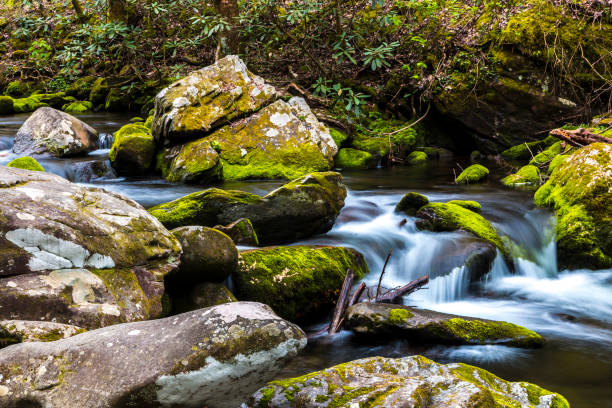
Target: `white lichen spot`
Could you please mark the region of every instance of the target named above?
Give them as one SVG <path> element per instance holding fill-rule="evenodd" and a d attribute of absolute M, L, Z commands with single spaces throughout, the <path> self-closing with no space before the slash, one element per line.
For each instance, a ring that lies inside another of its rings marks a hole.
<path fill-rule="evenodd" d="M 17 287 L 17 284 L 15 283 L 16 282 L 10 281 L 6 283 L 6 286 L 9 287 L 13 288 Z"/>
<path fill-rule="evenodd" d="M 133 330 L 127 333 L 128 336 L 135 336 L 140 334 L 142 332 L 139 330 Z"/>
<path fill-rule="evenodd" d="M 291 119 L 290 115 L 286 114 L 288 113 L 284 113 L 274 112 L 270 117 L 270 122 L 275 125 L 281 127 L 285 126 Z"/>
<path fill-rule="evenodd" d="M 13 189 L 20 192 L 21 192 L 28 196 L 30 199 L 35 200 L 39 200 L 45 197 L 45 194 L 43 190 L 33 188 L 23 187 L 17 187 Z"/>
<path fill-rule="evenodd" d="M 33 215 L 25 213 L 17 213 L 16 215 L 20 220 L 29 221 L 35 220 L 35 218 Z"/>
<path fill-rule="evenodd" d="M 266 136 L 272 138 L 272 137 L 276 137 L 279 133 L 277 129 L 271 128 L 266 132 Z"/>

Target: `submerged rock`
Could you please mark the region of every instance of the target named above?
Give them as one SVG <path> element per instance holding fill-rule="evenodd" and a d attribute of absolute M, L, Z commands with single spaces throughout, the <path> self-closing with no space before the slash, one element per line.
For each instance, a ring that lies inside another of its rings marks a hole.
<path fill-rule="evenodd" d="M 556 167 L 547 182 L 536 191 L 534 198 L 537 205 L 552 207 L 555 211 L 557 220 L 556 225 L 557 255 L 561 267 L 599 269 L 612 267 L 612 144 L 594 143 L 578 150 Z"/>
<path fill-rule="evenodd" d="M 33 158 L 28 156 L 24 156 L 13 160 L 6 164 L 7 167 L 11 167 L 23 169 L 33 171 L 40 171 L 44 172 L 46 170 Z"/>
<path fill-rule="evenodd" d="M 477 345 L 488 344 L 501 344 L 509 346 L 529 348 L 542 346 L 544 341 L 540 335 L 528 329 L 511 323 L 459 316 L 399 305 L 363 302 L 354 305 L 347 309 L 346 314 L 345 327 L 360 335 L 389 336 L 433 343 Z"/>
<path fill-rule="evenodd" d="M 461 363 L 455 363 L 443 365 L 418 355 L 396 359 L 377 357 L 366 358 L 342 364 L 320 371 L 289 379 L 273 381 L 255 393 L 247 402 L 247 408 L 263 407 L 270 408 L 292 407 L 311 408 L 339 406 L 346 407 L 374 406 L 378 407 L 496 407 L 553 408 L 569 408 L 569 404 L 563 396 L 526 382 L 508 382 L 483 369 Z"/>
<path fill-rule="evenodd" d="M 395 211 L 404 213 L 407 215 L 414 216 L 419 209 L 430 202 L 426 196 L 425 196 L 415 192 L 410 192 L 405 194 L 395 207 Z"/>
<path fill-rule="evenodd" d="M 258 303 L 236 302 L 187 313 L 159 320 L 117 325 L 85 333 L 66 339 L 48 343 L 24 343 L 7 348 L 0 353 L 0 407 L 43 406 L 47 408 L 81 407 L 98 408 L 122 408 L 127 406 L 150 407 L 197 407 L 234 408 L 276 374 L 286 360 L 294 356 L 306 345 L 306 338 L 301 329 L 275 315 L 269 307 Z"/>
<path fill-rule="evenodd" d="M 368 268 L 362 255 L 353 249 L 338 247 L 322 247 L 292 246 L 290 247 L 271 247 L 241 252 L 241 267 L 233 276 L 236 294 L 239 299 L 266 302 L 281 316 L 291 321 L 311 321 L 332 309 L 344 281 L 347 269 L 352 269 L 357 280 L 367 274 Z"/>
<path fill-rule="evenodd" d="M 146 173 L 152 165 L 155 151 L 155 145 L 149 128 L 141 123 L 132 123 L 124 126 L 115 132 L 113 142 L 109 154 L 109 158 L 114 169 L 121 175 L 140 175 Z"/>
<path fill-rule="evenodd" d="M 219 225 L 214 226 L 213 228 L 226 234 L 238 245 L 242 245 L 259 246 L 259 241 L 256 232 L 251 222 L 248 218 L 241 218 L 225 226 Z"/>
<path fill-rule="evenodd" d="M 234 119 L 243 117 L 258 110 L 276 98 L 276 90 L 270 85 L 266 84 L 262 78 L 252 74 L 238 56 L 231 55 L 217 61 L 212 65 L 193 72 L 184 78 L 172 84 L 157 95 L 155 102 L 155 111 L 152 128 L 153 135 L 158 144 L 164 145 L 173 144 L 203 136 L 215 128 L 222 126 Z"/>
<path fill-rule="evenodd" d="M 238 191 L 229 191 L 213 188 L 191 194 L 168 203 L 161 204 L 150 209 L 150 213 L 161 221 L 168 228 L 191 225 L 212 226 L 231 223 L 241 218 L 247 218 L 252 222 L 261 243 L 281 242 L 299 239 L 326 232 L 332 227 L 338 214 L 344 205 L 346 194 L 346 188 L 341 182 L 341 174 L 332 172 L 322 172 L 307 175 L 292 181 L 262 197 L 249 193 Z"/>
<path fill-rule="evenodd" d="M 179 243 L 162 225 L 137 203 L 122 196 L 99 189 L 79 186 L 55 175 L 0 166 L 0 190 L 3 198 L 0 204 L 0 319 L 39 320 L 51 320 L 92 328 L 119 322 L 159 317 L 162 312 L 163 276 L 176 267 L 181 250 Z"/>
<path fill-rule="evenodd" d="M 462 171 L 456 180 L 456 184 L 474 184 L 479 182 L 486 178 L 489 174 L 489 170 L 485 167 L 479 164 L 473 164 Z"/>
<path fill-rule="evenodd" d="M 170 295 L 172 303 L 172 312 L 173 314 L 186 312 L 217 305 L 233 302 L 237 302 L 237 298 L 233 294 L 224 284 L 208 282 L 202 283 L 192 287 L 187 293 L 183 293 L 177 296 Z"/>
<path fill-rule="evenodd" d="M 85 329 L 75 326 L 53 322 L 39 321 L 7 320 L 0 321 L 0 347 L 23 342 L 45 342 L 54 341 L 66 338 L 85 332 Z"/>
<path fill-rule="evenodd" d="M 17 154 L 28 155 L 49 155 L 57 157 L 71 156 L 86 153 L 97 148 L 98 134 L 93 128 L 76 118 L 68 114 L 49 107 L 44 107 L 36 110 L 24 123 L 17 132 L 13 152 Z"/>

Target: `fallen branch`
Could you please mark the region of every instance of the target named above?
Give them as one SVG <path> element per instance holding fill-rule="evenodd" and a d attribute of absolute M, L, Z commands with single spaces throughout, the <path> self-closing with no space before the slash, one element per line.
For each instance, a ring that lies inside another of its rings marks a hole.
<path fill-rule="evenodd" d="M 348 308 L 357 303 L 367 286 L 363 281 L 356 289 L 348 304 L 347 308 Z"/>
<path fill-rule="evenodd" d="M 550 134 L 551 135 L 566 142 L 572 146 L 580 148 L 590 144 L 599 142 L 602 143 L 612 144 L 612 139 L 592 132 L 586 129 L 582 128 L 574 130 L 567 130 L 558 128 L 551 131 Z"/>
<path fill-rule="evenodd" d="M 429 282 L 429 278 L 428 275 L 424 275 L 424 276 L 412 281 L 407 284 L 396 289 L 390 291 L 376 298 L 376 302 L 384 302 L 393 303 L 396 299 L 407 295 L 421 288 L 421 287 Z"/>
<path fill-rule="evenodd" d="M 386 258 L 385 262 L 380 275 L 377 287 L 376 296 L 376 300 L 379 298 L 380 290 L 381 285 L 384 274 L 389 260 L 392 254 L 392 249 L 389 249 L 388 254 Z"/>
<path fill-rule="evenodd" d="M 346 275 L 342 288 L 340 292 L 336 306 L 334 310 L 332 321 L 329 327 L 328 333 L 331 335 L 337 333 L 340 328 L 342 323 L 345 310 L 347 308 L 348 296 L 353 283 L 354 278 L 354 274 L 352 270 L 348 268 Z"/>

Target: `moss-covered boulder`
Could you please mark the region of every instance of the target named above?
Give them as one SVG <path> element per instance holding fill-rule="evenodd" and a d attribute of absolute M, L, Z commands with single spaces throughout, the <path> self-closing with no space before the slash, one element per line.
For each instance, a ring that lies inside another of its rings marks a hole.
<path fill-rule="evenodd" d="M 103 105 L 109 92 L 110 89 L 107 78 L 98 78 L 91 84 L 91 89 L 89 95 L 89 101 L 96 107 Z"/>
<path fill-rule="evenodd" d="M 429 203 L 428 198 L 418 193 L 414 192 L 410 192 L 405 194 L 395 207 L 395 211 L 407 214 L 407 215 L 414 216 L 419 209 Z"/>
<path fill-rule="evenodd" d="M 485 167 L 479 164 L 475 164 L 468 167 L 460 173 L 456 180 L 456 184 L 475 184 L 480 182 L 486 178 L 489 174 L 489 170 Z"/>
<path fill-rule="evenodd" d="M 150 213 L 157 218 L 168 228 L 192 225 L 212 226 L 228 224 L 242 218 L 248 218 L 255 228 L 260 242 L 265 244 L 299 239 L 326 232 L 332 227 L 338 214 L 344 205 L 347 190 L 341 182 L 341 175 L 334 172 L 323 172 L 310 174 L 292 181 L 262 197 L 251 193 L 213 188 L 191 194 L 168 203 L 161 204 L 149 209 Z"/>
<path fill-rule="evenodd" d="M 299 407 L 303 408 L 336 407 L 478 407 L 569 408 L 569 404 L 563 396 L 527 382 L 512 382 L 506 381 L 483 369 L 461 363 L 442 365 L 421 356 L 416 355 L 397 359 L 378 357 L 371 357 L 346 363 L 299 377 L 273 381 L 255 393 L 247 402 L 247 408 L 270 408 Z"/>
<path fill-rule="evenodd" d="M 249 115 L 276 99 L 276 90 L 272 86 L 265 84 L 263 79 L 249 72 L 243 61 L 238 56 L 227 56 L 206 67 L 192 73 L 161 91 L 157 96 L 155 102 L 155 113 L 153 123 L 153 134 L 157 142 L 162 145 L 171 144 L 204 136 L 215 128 L 222 126 L 235 119 Z"/>
<path fill-rule="evenodd" d="M 533 165 L 540 166 L 550 163 L 553 158 L 558 155 L 563 151 L 563 142 L 559 141 L 546 148 L 546 149 L 538 153 L 530 160 L 529 164 Z"/>
<path fill-rule="evenodd" d="M 98 134 L 96 130 L 73 116 L 49 107 L 44 107 L 36 110 L 23 124 L 17 132 L 13 148 L 14 153 L 22 155 L 30 155 L 64 157 L 84 154 L 97 148 L 98 140 Z"/>
<path fill-rule="evenodd" d="M 22 113 L 33 112 L 39 108 L 49 106 L 47 103 L 41 102 L 38 98 L 34 96 L 29 96 L 31 97 L 14 99 L 13 102 L 14 112 L 18 113 Z"/>
<path fill-rule="evenodd" d="M 34 171 L 46 171 L 34 158 L 28 156 L 24 156 L 13 160 L 6 164 L 7 167 L 12 167 L 17 168 Z"/>
<path fill-rule="evenodd" d="M 13 98 L 9 97 L 11 96 L 0 95 L 0 115 L 7 115 L 15 113 L 14 102 Z"/>
<path fill-rule="evenodd" d="M 474 212 L 479 213 L 481 212 L 482 208 L 481 204 L 475 201 L 469 200 L 452 200 L 447 203 L 450 204 L 454 204 Z"/>
<path fill-rule="evenodd" d="M 352 269 L 357 279 L 368 273 L 368 267 L 362 255 L 353 249 L 338 247 L 322 247 L 293 246 L 289 247 L 271 247 L 241 252 L 240 268 L 233 276 L 236 296 L 242 300 L 264 301 L 269 305 L 282 317 L 292 321 L 313 321 L 330 311 L 336 301 L 346 275 L 347 269 Z"/>
<path fill-rule="evenodd" d="M 326 127 L 320 123 L 302 98 L 292 98 L 289 102 L 277 101 L 263 108 L 258 112 L 243 120 L 231 125 L 226 126 L 201 139 L 165 150 L 163 155 L 159 156 L 158 166 L 167 179 L 174 181 L 192 180 L 200 174 L 211 181 L 221 173 L 224 180 L 253 179 L 275 179 L 279 178 L 292 179 L 311 172 L 330 170 L 337 148 Z"/>
<path fill-rule="evenodd" d="M 208 282 L 201 283 L 191 287 L 188 291 L 177 296 L 171 296 L 172 312 L 174 314 L 182 313 L 195 310 L 227 303 L 237 302 L 237 298 L 232 293 L 223 283 L 217 283 Z"/>
<path fill-rule="evenodd" d="M 259 246 L 259 240 L 254 227 L 250 220 L 246 218 L 241 218 L 225 226 L 219 225 L 214 226 L 215 229 L 224 233 L 230 237 L 236 245 L 242 245 Z"/>
<path fill-rule="evenodd" d="M 79 186 L 53 174 L 0 166 L 0 301 L 0 319 L 41 320 L 73 324 L 89 329 L 122 322 L 155 318 L 162 314 L 163 277 L 177 267 L 181 251 L 180 244 L 159 222 L 133 201 L 102 189 Z"/>
<path fill-rule="evenodd" d="M 86 331 L 85 329 L 73 325 L 43 321 L 4 320 L 0 322 L 0 348 L 5 347 L 12 344 L 28 342 L 48 342 L 68 338 Z"/>
<path fill-rule="evenodd" d="M 551 160 L 547 171 L 549 175 L 571 155 L 568 154 L 561 154 L 556 156 Z"/>
<path fill-rule="evenodd" d="M 406 160 L 407 164 L 413 165 L 425 163 L 428 159 L 428 155 L 424 152 L 420 151 L 412 151 L 408 156 Z"/>
<path fill-rule="evenodd" d="M 69 86 L 66 90 L 66 94 L 74 97 L 81 101 L 88 100 L 92 89 L 97 78 L 93 76 L 85 76 L 80 78 L 79 78 Z"/>
<path fill-rule="evenodd" d="M 53 342 L 17 344 L 2 350 L 0 354 L 0 373 L 2 380 L 0 387 L 0 407 L 33 406 L 55 408 L 64 407 L 115 408 L 131 406 L 138 407 L 198 407 L 233 408 L 239 406 L 248 396 L 274 377 L 287 360 L 295 356 L 306 344 L 306 336 L 300 328 L 280 318 L 266 305 L 248 302 L 233 302 L 162 319 L 111 326 Z"/>
<path fill-rule="evenodd" d="M 419 229 L 438 231 L 452 231 L 460 229 L 469 232 L 482 239 L 492 244 L 505 253 L 507 252 L 499 235 L 491 223 L 479 214 L 461 206 L 449 203 L 430 203 L 420 209 L 417 213 L 418 220 L 416 224 Z"/>
<path fill-rule="evenodd" d="M 359 168 L 370 168 L 376 166 L 376 161 L 372 154 L 362 151 L 356 149 L 348 148 L 344 148 L 339 150 L 335 158 L 335 166 L 342 169 Z"/>
<path fill-rule="evenodd" d="M 512 174 L 506 177 L 501 180 L 502 183 L 507 186 L 528 185 L 537 185 L 541 182 L 541 178 L 539 169 L 534 165 L 530 164 L 520 168 L 517 173 Z"/>
<path fill-rule="evenodd" d="M 612 144 L 595 143 L 576 151 L 553 171 L 548 181 L 536 191 L 534 199 L 537 205 L 553 207 L 557 220 L 556 227 L 557 255 L 561 267 L 578 267 L 594 269 L 612 267 L 612 187 Z"/>
<path fill-rule="evenodd" d="M 167 277 L 179 285 L 190 287 L 195 283 L 206 282 L 221 282 L 237 270 L 238 264 L 238 251 L 232 239 L 225 234 L 215 229 L 199 226 L 178 227 L 171 232 L 181 244 L 183 252 L 180 258 L 180 266 L 174 273 Z"/>
<path fill-rule="evenodd" d="M 93 110 L 93 104 L 89 101 L 76 101 L 64 105 L 62 106 L 62 110 L 66 112 L 75 113 L 82 113 Z"/>
<path fill-rule="evenodd" d="M 30 90 L 28 84 L 22 81 L 18 80 L 13 81 L 9 82 L 5 89 L 5 94 L 14 97 L 18 98 L 26 96 Z"/>
<path fill-rule="evenodd" d="M 149 129 L 141 123 L 134 123 L 125 125 L 115 132 L 113 142 L 109 154 L 109 159 L 114 169 L 121 175 L 140 175 L 146 173 L 152 165 L 155 153 L 155 145 Z"/>
<path fill-rule="evenodd" d="M 332 128 L 329 129 L 331 136 L 338 148 L 342 148 L 346 141 L 347 142 L 349 138 L 347 134 L 344 131 Z"/>
<path fill-rule="evenodd" d="M 548 136 L 547 138 L 531 142 L 524 142 L 511 147 L 501 152 L 501 156 L 505 159 L 512 162 L 523 161 L 528 161 L 540 150 L 544 150 L 559 140 L 552 136 Z"/>
<path fill-rule="evenodd" d="M 379 336 L 404 338 L 412 340 L 446 344 L 503 344 L 508 346 L 529 348 L 542 346 L 544 341 L 540 335 L 528 329 L 511 323 L 472 318 L 436 312 L 407 306 L 378 303 L 363 302 L 354 305 L 347 309 L 346 314 L 345 326 L 357 334 L 362 335 Z"/>

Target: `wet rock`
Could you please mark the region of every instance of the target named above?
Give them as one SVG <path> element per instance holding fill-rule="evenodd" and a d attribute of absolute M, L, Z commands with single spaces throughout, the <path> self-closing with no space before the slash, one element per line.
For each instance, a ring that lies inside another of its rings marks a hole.
<path fill-rule="evenodd" d="M 100 179 L 112 179 L 118 176 L 112 167 L 109 160 L 101 160 L 97 159 L 95 160 L 85 160 L 72 163 L 69 167 L 65 167 L 66 175 L 65 177 L 72 182 L 81 183 L 88 183 Z"/>
<path fill-rule="evenodd" d="M 368 269 L 362 254 L 352 249 L 339 247 L 322 247 L 293 246 L 289 247 L 271 247 L 241 252 L 240 268 L 233 276 L 236 296 L 242 300 L 265 301 L 282 317 L 292 321 L 311 321 L 330 311 L 334 304 L 344 281 L 347 269 L 352 269 L 357 279 L 367 275 Z"/>
<path fill-rule="evenodd" d="M 406 160 L 407 163 L 411 165 L 415 165 L 424 163 L 428 160 L 428 156 L 425 152 L 419 151 L 412 151 L 408 156 Z"/>
<path fill-rule="evenodd" d="M 425 205 L 427 205 L 429 202 L 428 198 L 418 193 L 414 192 L 410 192 L 405 194 L 395 207 L 395 211 L 398 212 L 404 213 L 407 215 L 414 216 L 419 209 Z"/>
<path fill-rule="evenodd" d="M 177 296 L 171 296 L 173 313 L 181 313 L 232 302 L 236 302 L 237 298 L 233 294 L 224 284 L 207 282 L 207 283 L 198 284 L 191 289 L 188 293 Z"/>
<path fill-rule="evenodd" d="M 474 184 L 479 182 L 486 178 L 489 174 L 489 170 L 485 167 L 479 164 L 475 164 L 468 167 L 460 173 L 456 180 L 456 184 Z"/>
<path fill-rule="evenodd" d="M 121 175 L 141 175 L 147 172 L 151 166 L 153 162 L 155 150 L 155 145 L 150 130 L 142 123 L 132 123 L 124 126 L 114 133 L 114 139 L 109 154 L 109 158 L 114 169 Z"/>
<path fill-rule="evenodd" d="M 93 328 L 113 323 L 159 317 L 162 312 L 163 276 L 176 267 L 181 251 L 178 241 L 154 218 L 135 202 L 119 195 L 101 189 L 81 187 L 55 175 L 0 166 L 0 190 L 3 198 L 0 204 L 0 319 L 37 320 L 53 319 L 58 322 L 74 324 L 87 328 Z"/>
<path fill-rule="evenodd" d="M 508 382 L 480 368 L 460 363 L 441 365 L 420 355 L 395 359 L 376 357 L 367 358 L 346 363 L 300 377 L 283 380 L 273 381 L 253 395 L 246 404 L 248 408 L 262 407 L 277 408 L 293 406 L 307 408 L 339 406 L 346 407 L 370 406 L 383 407 L 485 407 L 512 406 L 550 408 L 569 408 L 569 403 L 559 394 L 548 391 L 533 384 L 524 382 Z"/>
<path fill-rule="evenodd" d="M 98 135 L 96 131 L 88 125 L 76 118 L 68 114 L 49 107 L 44 107 L 36 110 L 24 123 L 17 132 L 13 149 L 13 153 L 24 155 L 49 155 L 57 157 L 71 156 L 86 153 L 95 149 L 97 145 Z"/>
<path fill-rule="evenodd" d="M 538 185 L 541 181 L 540 173 L 539 168 L 532 164 L 521 167 L 516 173 L 510 175 L 506 177 L 501 180 L 504 185 L 509 186 L 534 185 Z"/>
<path fill-rule="evenodd" d="M 173 144 L 203 136 L 215 128 L 222 126 L 234 119 L 243 117 L 258 110 L 276 98 L 276 90 L 272 86 L 265 84 L 263 79 L 249 72 L 243 61 L 238 56 L 228 56 L 219 60 L 214 64 L 194 72 L 161 91 L 156 98 L 152 132 L 157 143 L 162 145 Z"/>
<path fill-rule="evenodd" d="M 376 166 L 377 162 L 375 158 L 371 153 L 355 149 L 349 148 L 344 148 L 339 150 L 335 158 L 335 166 L 342 169 L 359 168 L 371 168 Z"/>
<path fill-rule="evenodd" d="M 447 344 L 501 344 L 509 346 L 529 348 L 542 346 L 544 341 L 540 335 L 528 329 L 511 323 L 466 317 L 442 313 L 405 306 L 380 303 L 359 303 L 347 309 L 345 324 L 347 328 L 360 335 L 387 336 L 394 336 L 419 341 Z"/>
<path fill-rule="evenodd" d="M 594 143 L 576 151 L 553 171 L 548 181 L 536 191 L 534 198 L 536 205 L 552 207 L 556 214 L 556 235 L 558 260 L 562 268 L 578 268 L 603 269 L 612 267 L 612 188 L 612 144 Z"/>
<path fill-rule="evenodd" d="M 482 239 L 494 245 L 506 255 L 507 251 L 500 237 L 493 226 L 484 218 L 480 215 L 476 213 L 458 205 L 449 203 L 430 203 L 420 209 L 417 213 L 417 217 L 421 219 L 416 222 L 417 228 L 422 230 L 441 231 L 452 231 L 460 229 L 469 232 Z"/>
<path fill-rule="evenodd" d="M 322 172 L 307 175 L 292 181 L 262 197 L 250 193 L 212 188 L 191 194 L 168 203 L 161 204 L 150 209 L 150 213 L 157 218 L 168 228 L 190 225 L 212 226 L 231 223 L 241 218 L 248 218 L 255 227 L 260 243 L 268 243 L 295 240 L 326 232 L 332 227 L 337 216 L 344 204 L 346 189 L 341 182 L 341 175 L 333 172 Z"/>
<path fill-rule="evenodd" d="M 209 140 L 200 140 L 182 145 L 178 145 L 164 149 L 157 154 L 156 168 L 166 180 L 173 182 L 178 182 L 207 185 L 216 183 L 222 180 L 223 176 L 222 171 L 223 166 L 219 158 L 218 152 L 214 149 Z"/>
<path fill-rule="evenodd" d="M 240 245 L 259 246 L 259 241 L 256 232 L 250 220 L 246 218 L 242 218 L 233 222 L 226 226 L 220 225 L 213 226 L 213 228 L 226 234 L 233 240 L 235 244 Z"/>
<path fill-rule="evenodd" d="M 85 329 L 75 326 L 53 322 L 41 321 L 5 320 L 0 322 L 0 347 L 23 342 L 46 342 L 60 340 L 85 332 Z"/>
<path fill-rule="evenodd" d="M 146 407 L 199 407 L 234 408 L 276 374 L 286 360 L 294 356 L 306 345 L 305 335 L 298 327 L 281 319 L 266 305 L 246 302 L 235 302 L 158 320 L 116 325 L 85 333 L 66 339 L 48 343 L 23 343 L 7 348 L 0 353 L 0 406 L 10 408 L 29 406 L 43 406 L 48 408 L 81 407 L 97 408 Z"/>
<path fill-rule="evenodd" d="M 167 278 L 183 285 L 189 285 L 200 282 L 221 282 L 237 270 L 238 264 L 238 250 L 230 237 L 215 229 L 199 226 L 189 226 L 177 228 L 171 231 L 181 244 L 183 251 L 180 260 L 180 265 L 177 271 Z"/>

